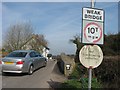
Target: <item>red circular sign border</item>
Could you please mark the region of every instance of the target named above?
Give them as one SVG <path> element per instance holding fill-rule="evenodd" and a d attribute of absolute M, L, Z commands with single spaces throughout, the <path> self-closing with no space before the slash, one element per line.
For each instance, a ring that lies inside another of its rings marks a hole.
<path fill-rule="evenodd" d="M 98 39 L 92 42 L 95 43 L 97 42 L 101 39 L 102 35 L 102 29 L 97 23 L 93 22 L 89 23 L 88 23 L 84 29 L 84 35 L 86 39 L 86 40 L 90 42 L 87 38 L 86 33 L 85 32 L 87 27 L 92 24 L 93 25 L 97 25 L 95 26 L 99 27 L 101 32 L 100 31 L 100 35 L 99 39 Z"/>

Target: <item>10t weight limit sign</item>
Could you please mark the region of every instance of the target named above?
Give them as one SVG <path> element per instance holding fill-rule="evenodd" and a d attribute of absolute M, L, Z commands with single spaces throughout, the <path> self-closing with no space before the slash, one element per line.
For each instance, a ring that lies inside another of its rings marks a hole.
<path fill-rule="evenodd" d="M 84 20 L 83 23 L 82 37 L 82 43 L 93 44 L 103 44 L 103 34 L 104 36 L 103 27 L 103 23 L 91 21 L 88 21 Z"/>
<path fill-rule="evenodd" d="M 91 22 L 92 23 L 88 23 L 84 29 L 84 36 L 87 41 L 88 42 L 92 43 L 96 43 L 99 42 L 102 37 L 102 29 L 97 23 Z"/>

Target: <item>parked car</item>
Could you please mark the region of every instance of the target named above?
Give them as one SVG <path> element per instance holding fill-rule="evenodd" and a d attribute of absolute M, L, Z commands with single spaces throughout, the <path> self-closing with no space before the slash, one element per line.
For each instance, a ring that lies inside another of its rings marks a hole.
<path fill-rule="evenodd" d="M 8 72 L 13 73 L 28 73 L 30 76 L 34 71 L 35 70 L 41 67 L 46 66 L 47 62 L 45 57 L 44 57 L 39 53 L 33 50 L 17 50 L 12 52 L 2 59 L 2 72 L 4 73 Z"/>

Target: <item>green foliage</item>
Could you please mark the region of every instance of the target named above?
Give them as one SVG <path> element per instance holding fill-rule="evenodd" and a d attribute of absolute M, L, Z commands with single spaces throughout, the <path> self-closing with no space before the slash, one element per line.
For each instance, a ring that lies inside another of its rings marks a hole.
<path fill-rule="evenodd" d="M 86 72 L 87 74 L 87 69 L 80 64 L 81 63 L 76 63 L 75 69 L 74 69 L 73 73 L 69 76 L 69 80 L 65 81 L 62 85 L 61 88 L 71 88 L 75 89 L 82 88 L 88 88 L 88 78 L 85 78 Z M 102 86 L 100 82 L 98 82 L 97 78 L 92 78 L 92 88 L 102 88 Z"/>
<path fill-rule="evenodd" d="M 104 35 L 104 44 L 99 46 L 102 48 L 104 55 L 110 55 L 108 56 L 113 55 L 120 55 L 120 48 L 119 50 L 120 42 L 120 33 L 116 34 L 106 35 Z M 83 45 L 80 41 L 80 38 L 77 34 L 76 37 L 75 35 L 73 39 L 70 39 L 70 43 L 71 42 L 76 45 L 77 50 L 76 48 L 76 54 L 75 61 L 78 62 L 79 62 L 79 52 L 81 48 L 82 48 L 84 44 Z"/>
<path fill-rule="evenodd" d="M 71 75 L 70 74 L 69 78 L 76 79 L 76 78 L 79 79 L 80 77 L 80 76 L 79 72 L 76 68 Z"/>
<path fill-rule="evenodd" d="M 119 63 L 120 65 L 120 59 L 117 55 L 116 57 L 111 58 L 113 57 L 104 57 L 104 59 L 102 63 L 98 68 L 94 69 L 95 76 L 99 79 L 97 80 L 100 80 L 103 84 L 104 82 L 104 87 L 111 88 L 117 88 L 120 86 L 118 85 L 120 81 L 119 77 L 120 77 L 119 67 L 120 69 Z"/>
<path fill-rule="evenodd" d="M 76 64 L 75 68 L 73 72 L 69 77 L 69 78 L 74 79 L 79 79 L 86 74 L 87 70 L 84 66 L 79 63 L 76 63 Z"/>
<path fill-rule="evenodd" d="M 62 85 L 61 88 L 81 88 L 82 87 L 80 82 L 77 80 L 67 80 L 69 81 L 65 81 Z"/>
<path fill-rule="evenodd" d="M 2 52 L 5 52 L 5 50 L 6 49 L 2 48 Z"/>
<path fill-rule="evenodd" d="M 102 88 L 102 86 L 100 82 L 98 82 L 97 78 L 92 78 L 92 79 L 91 83 L 92 81 L 91 86 L 93 88 Z M 87 88 L 88 86 L 88 78 L 81 78 L 80 83 L 81 81 L 82 87 L 83 88 Z"/>
<path fill-rule="evenodd" d="M 113 56 L 115 57 L 111 56 L 107 57 L 104 56 L 103 62 L 101 64 L 98 68 L 93 69 L 93 77 L 97 77 L 97 80 L 102 83 L 103 87 L 106 88 L 120 88 L 119 84 L 120 82 L 120 78 L 119 80 L 120 75 L 119 68 L 120 68 L 119 63 L 120 65 L 120 57 L 118 56 Z M 75 69 L 71 75 L 70 74 L 69 79 L 75 79 L 79 80 L 83 77 L 88 77 L 88 73 L 87 69 L 80 64 L 81 63 L 76 63 L 76 65 Z M 97 85 L 99 85 L 98 83 L 93 85 L 96 85 L 92 87 L 96 87 L 95 86 L 97 87 Z M 86 78 L 85 80 L 83 80 L 81 81 L 86 82 Z M 83 84 L 85 85 L 82 85 L 84 88 L 86 84 Z M 93 82 L 95 81 L 94 79 Z"/>
<path fill-rule="evenodd" d="M 75 88 L 73 89 L 80 88 L 88 88 L 88 78 L 81 78 L 80 80 L 72 79 L 67 81 L 62 84 L 62 88 Z M 91 87 L 94 88 L 102 88 L 102 86 L 100 82 L 98 82 L 96 78 L 92 78 L 92 82 Z"/>
<path fill-rule="evenodd" d="M 120 88 L 120 86 L 118 85 L 120 82 L 120 78 L 119 80 L 120 74 L 120 73 L 118 69 L 120 68 L 119 63 L 120 65 L 120 59 L 118 55 L 120 55 L 120 48 L 119 50 L 120 42 L 120 33 L 112 35 L 104 35 L 104 43 L 103 45 L 99 45 L 102 49 L 104 55 L 104 59 L 102 63 L 98 68 L 94 69 L 94 74 L 97 78 L 99 82 L 102 82 L 104 88 Z M 80 64 L 78 63 L 76 66 L 75 70 L 74 71 L 70 76 L 70 79 L 81 79 L 79 78 L 84 77 L 84 75 L 88 75 L 85 73 L 87 73 L 87 69 Z M 80 38 L 76 36 L 76 38 L 75 36 L 73 40 L 72 40 L 74 44 L 76 44 L 77 49 L 76 52 L 76 56 L 75 61 L 79 61 L 79 52 L 83 45 L 77 38 Z M 96 85 L 96 88 L 98 84 L 98 86 L 101 84 L 96 83 L 92 86 L 95 87 Z M 85 82 L 83 86 L 82 84 L 83 87 L 87 87 L 86 86 Z M 106 58 L 105 57 L 105 56 L 110 56 Z M 111 57 L 112 56 L 114 57 Z M 86 83 L 86 80 L 85 81 Z"/>
<path fill-rule="evenodd" d="M 104 38 L 105 40 L 104 45 L 101 46 L 104 53 L 104 55 L 119 55 L 120 53 L 120 48 L 119 50 L 120 42 L 120 33 L 116 34 L 112 35 L 114 34 L 109 35 L 105 35 Z"/>

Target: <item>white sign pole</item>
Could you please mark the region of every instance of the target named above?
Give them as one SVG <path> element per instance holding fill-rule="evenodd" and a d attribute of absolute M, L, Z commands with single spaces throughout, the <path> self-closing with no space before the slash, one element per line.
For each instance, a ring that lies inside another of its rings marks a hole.
<path fill-rule="evenodd" d="M 94 0 L 91 0 L 91 7 L 94 8 Z"/>
<path fill-rule="evenodd" d="M 88 86 L 88 90 L 91 90 L 91 86 L 92 76 L 92 67 L 89 67 L 89 77 Z M 93 9 L 94 7 L 94 0 L 91 0 L 91 5 Z"/>
<path fill-rule="evenodd" d="M 90 66 L 89 71 L 89 79 L 88 86 L 88 90 L 91 90 L 91 86 L 92 76 L 92 68 Z"/>

